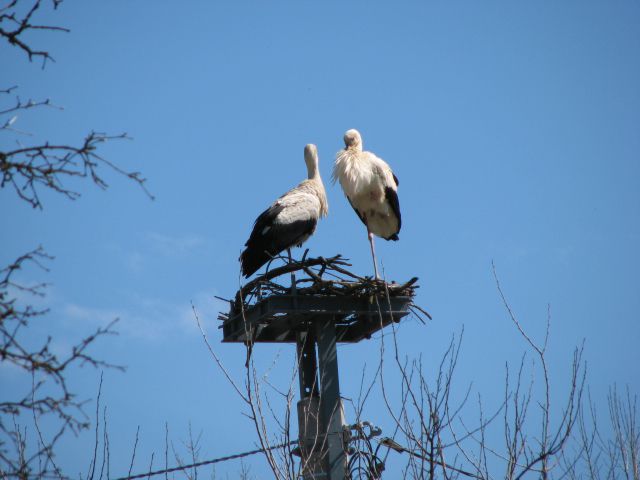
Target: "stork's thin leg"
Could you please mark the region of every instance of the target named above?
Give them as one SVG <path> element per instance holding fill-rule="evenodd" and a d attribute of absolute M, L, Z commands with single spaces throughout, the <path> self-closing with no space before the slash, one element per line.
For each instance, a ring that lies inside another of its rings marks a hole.
<path fill-rule="evenodd" d="M 295 272 L 291 271 L 291 289 L 293 294 L 295 294 L 296 290 L 296 281 Z M 289 264 L 293 263 L 292 262 L 292 257 L 290 248 L 288 248 L 287 251 Z"/>
<path fill-rule="evenodd" d="M 380 279 L 377 268 L 377 262 L 375 253 L 374 242 L 374 235 L 372 232 L 368 231 L 368 237 L 371 249 L 375 275 L 375 279 L 378 280 Z"/>

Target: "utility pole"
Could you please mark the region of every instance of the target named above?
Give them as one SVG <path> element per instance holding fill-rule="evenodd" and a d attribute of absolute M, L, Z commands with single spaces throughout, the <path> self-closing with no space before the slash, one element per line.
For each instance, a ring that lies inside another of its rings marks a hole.
<path fill-rule="evenodd" d="M 324 324 L 316 323 L 316 328 L 299 335 L 297 348 L 300 388 L 300 400 L 298 404 L 299 441 L 302 464 L 303 479 L 310 480 L 321 478 L 329 478 L 333 480 L 344 480 L 346 476 L 346 458 L 343 431 L 344 417 L 340 398 L 335 327 L 330 321 Z M 319 377 L 318 381 L 316 361 L 316 342 L 318 347 Z"/>

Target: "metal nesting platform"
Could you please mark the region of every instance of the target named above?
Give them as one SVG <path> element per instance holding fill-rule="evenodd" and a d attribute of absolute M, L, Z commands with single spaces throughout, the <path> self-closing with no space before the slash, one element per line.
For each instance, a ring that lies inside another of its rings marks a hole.
<path fill-rule="evenodd" d="M 296 343 L 297 332 L 309 330 L 316 323 L 334 319 L 336 327 L 336 341 L 344 343 L 353 343 L 370 338 L 372 334 L 389 325 L 392 321 L 399 322 L 401 318 L 409 314 L 412 301 L 411 296 L 397 296 L 386 298 L 350 296 L 304 295 L 272 295 L 239 312 L 233 306 L 227 320 L 223 324 L 223 342 L 241 342 Z"/>
<path fill-rule="evenodd" d="M 337 343 L 354 343 L 370 337 L 374 333 L 412 313 L 420 319 L 422 314 L 430 318 L 429 314 L 413 303 L 417 277 L 401 284 L 356 275 L 347 269 L 351 265 L 339 255 L 329 258 L 322 257 L 306 259 L 306 251 L 301 261 L 290 261 L 283 266 L 270 270 L 241 287 L 230 304 L 229 313 L 221 312 L 219 318 L 222 322 L 223 342 L 244 344 L 247 348 L 247 369 L 250 361 L 252 349 L 255 343 L 295 343 L 300 389 L 300 399 L 298 403 L 299 447 L 304 480 L 321 478 L 342 480 L 346 478 L 348 448 L 344 434 L 344 422 L 339 383 Z M 289 275 L 290 282 L 282 283 L 281 279 Z"/>

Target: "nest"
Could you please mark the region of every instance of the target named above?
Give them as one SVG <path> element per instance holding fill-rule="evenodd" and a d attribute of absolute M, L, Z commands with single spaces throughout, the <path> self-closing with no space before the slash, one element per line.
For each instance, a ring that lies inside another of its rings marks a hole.
<path fill-rule="evenodd" d="M 274 295 L 325 296 L 335 296 L 372 299 L 376 297 L 383 299 L 397 297 L 415 297 L 418 277 L 414 277 L 404 283 L 388 282 L 368 276 L 360 276 L 350 271 L 351 264 L 339 254 L 332 257 L 307 258 L 308 249 L 300 260 L 292 260 L 282 256 L 273 258 L 285 260 L 285 265 L 272 269 L 267 268 L 266 272 L 252 280 L 239 289 L 233 301 L 226 300 L 231 304 L 230 314 L 220 312 L 219 320 L 225 321 L 239 312 L 247 310 L 260 301 Z M 431 319 L 429 313 L 411 302 L 411 311 L 421 320 L 425 317 Z"/>

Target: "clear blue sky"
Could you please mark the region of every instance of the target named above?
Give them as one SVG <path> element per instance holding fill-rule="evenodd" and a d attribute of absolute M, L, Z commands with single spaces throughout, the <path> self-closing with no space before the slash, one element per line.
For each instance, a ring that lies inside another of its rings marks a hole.
<path fill-rule="evenodd" d="M 616 383 L 640 392 L 640 291 L 640 5 L 639 1 L 487 2 L 193 2 L 67 1 L 56 12 L 44 11 L 41 20 L 70 28 L 72 33 L 37 35 L 33 42 L 48 49 L 56 60 L 43 70 L 16 49 L 1 45 L 2 87 L 19 85 L 22 98 L 49 98 L 66 109 L 23 113 L 14 126 L 37 134 L 23 143 L 41 140 L 78 143 L 88 131 L 127 132 L 135 139 L 106 145 L 101 152 L 125 169 L 142 171 L 156 200 L 150 202 L 136 186 L 107 171 L 108 192 L 78 183 L 83 198 L 75 202 L 44 193 L 44 211 L 34 211 L 9 191 L 0 191 L 3 216 L 1 265 L 41 243 L 56 258 L 48 275 L 34 270 L 21 272 L 23 281 L 51 281 L 46 303 L 53 311 L 33 331 L 53 334 L 59 350 L 116 316 L 121 318 L 118 337 L 104 340 L 94 353 L 128 367 L 126 374 L 106 371 L 103 398 L 109 409 L 112 474 L 126 473 L 136 427 L 141 427 L 140 468 L 147 466 L 151 451 L 163 452 L 165 420 L 178 448 L 190 422 L 202 436 L 202 457 L 209 458 L 255 448 L 252 427 L 241 413 L 240 403 L 209 358 L 190 312 L 190 300 L 197 306 L 225 363 L 239 375 L 244 361 L 242 346 L 218 344 L 216 312 L 225 307 L 212 296 L 231 297 L 239 285 L 237 257 L 255 218 L 272 200 L 305 177 L 303 145 L 317 143 L 331 211 L 307 245 L 313 255 L 345 254 L 359 273 L 372 273 L 366 233 L 338 188 L 329 184 L 331 166 L 345 129 L 358 128 L 367 148 L 387 160 L 399 178 L 403 226 L 398 243 L 376 242 L 388 279 L 421 278 L 418 302 L 435 317 L 426 327 L 411 319 L 400 327 L 399 340 L 404 352 L 436 364 L 452 335 L 466 329 L 457 379 L 462 389 L 470 382 L 493 405 L 500 401 L 506 360 L 516 364 L 525 346 L 507 319 L 490 272 L 493 259 L 511 304 L 529 331 L 539 339 L 550 303 L 552 380 L 562 386 L 574 346 L 585 340 L 592 396 L 604 409 L 608 386 Z M 375 340 L 340 349 L 342 394 L 356 396 L 363 362 L 375 365 L 378 345 Z M 64 444 L 60 461 L 71 471 L 85 471 L 90 434 Z M 293 348 L 260 347 L 259 358 L 266 368 L 280 352 L 273 376 L 285 380 L 293 362 Z M 95 397 L 99 373 L 86 369 L 74 374 L 73 385 L 85 397 Z M 381 403 L 373 401 L 367 417 L 390 434 L 391 424 Z M 0 368 L 1 388 L 19 388 L 14 371 Z M 217 469 L 233 477 L 238 464 Z M 264 472 L 264 463 L 252 460 L 253 472 Z"/>

